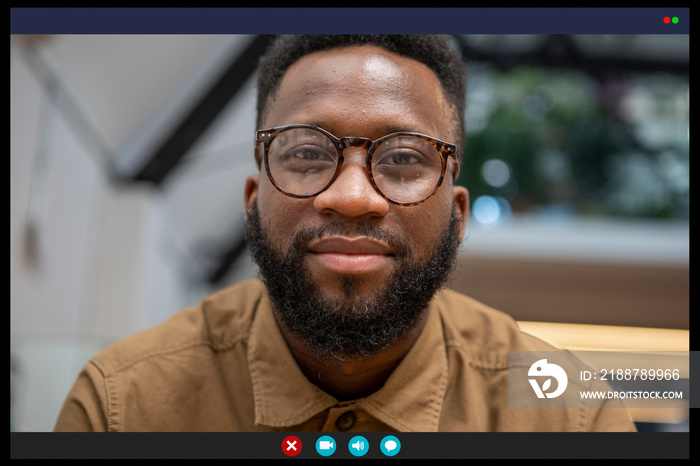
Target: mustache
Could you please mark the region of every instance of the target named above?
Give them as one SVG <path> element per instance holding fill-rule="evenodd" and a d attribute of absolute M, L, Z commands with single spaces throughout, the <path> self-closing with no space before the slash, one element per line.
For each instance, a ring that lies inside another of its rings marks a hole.
<path fill-rule="evenodd" d="M 413 253 L 410 243 L 406 238 L 366 221 L 361 221 L 351 224 L 344 220 L 336 219 L 318 226 L 303 228 L 297 231 L 293 237 L 293 247 L 295 251 L 301 251 L 306 250 L 311 241 L 320 240 L 333 236 L 346 236 L 350 237 L 361 236 L 387 243 L 396 256 L 400 258 L 410 257 Z"/>

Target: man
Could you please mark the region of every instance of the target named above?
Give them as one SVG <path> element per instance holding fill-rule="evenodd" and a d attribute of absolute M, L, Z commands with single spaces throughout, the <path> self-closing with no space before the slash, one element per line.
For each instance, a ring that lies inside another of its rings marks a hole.
<path fill-rule="evenodd" d="M 262 280 L 239 284 L 205 299 L 198 307 L 180 312 L 158 327 L 129 338 L 103 351 L 87 364 L 66 401 L 55 430 L 162 431 L 543 431 L 635 430 L 625 410 L 584 406 L 543 409 L 508 408 L 508 351 L 553 351 L 552 346 L 520 332 L 511 318 L 452 291 L 441 290 L 451 272 L 468 218 L 468 192 L 454 183 L 460 167 L 459 151 L 463 144 L 465 81 L 460 56 L 452 49 L 448 38 L 428 36 L 316 36 L 279 37 L 260 62 L 255 156 L 261 173 L 248 177 L 244 192 L 248 240 Z"/>

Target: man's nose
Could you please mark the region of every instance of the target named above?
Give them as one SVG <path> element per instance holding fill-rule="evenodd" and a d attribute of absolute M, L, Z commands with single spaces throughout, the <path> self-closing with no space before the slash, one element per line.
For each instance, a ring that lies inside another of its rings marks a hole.
<path fill-rule="evenodd" d="M 340 171 L 334 182 L 323 192 L 315 197 L 314 206 L 318 212 L 325 214 L 334 213 L 349 217 L 383 217 L 388 213 L 390 205 L 388 201 L 376 191 L 370 181 L 368 172 L 365 167 L 365 161 L 366 151 L 360 148 L 347 148 L 343 151 L 344 161 Z"/>

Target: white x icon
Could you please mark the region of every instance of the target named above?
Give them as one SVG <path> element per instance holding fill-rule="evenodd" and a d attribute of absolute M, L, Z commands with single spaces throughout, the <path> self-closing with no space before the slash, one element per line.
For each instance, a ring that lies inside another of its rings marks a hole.
<path fill-rule="evenodd" d="M 287 439 L 287 443 L 289 446 L 287 447 L 287 451 L 289 451 L 291 449 L 295 450 L 296 452 L 297 448 L 295 446 L 297 442 L 298 441 L 291 442 L 288 440 Z"/>

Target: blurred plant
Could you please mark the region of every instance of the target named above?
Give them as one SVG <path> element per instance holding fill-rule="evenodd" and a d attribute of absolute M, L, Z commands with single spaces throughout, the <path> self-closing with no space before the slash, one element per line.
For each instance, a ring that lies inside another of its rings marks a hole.
<path fill-rule="evenodd" d="M 688 218 L 689 203 L 688 81 L 679 77 L 665 75 L 618 75 L 595 78 L 580 72 L 521 67 L 505 72 L 496 72 L 482 65 L 470 65 L 464 164 L 459 183 L 469 187 L 472 202 L 482 196 L 491 196 L 507 201 L 514 212 L 556 212 L 565 214 L 657 218 Z"/>

